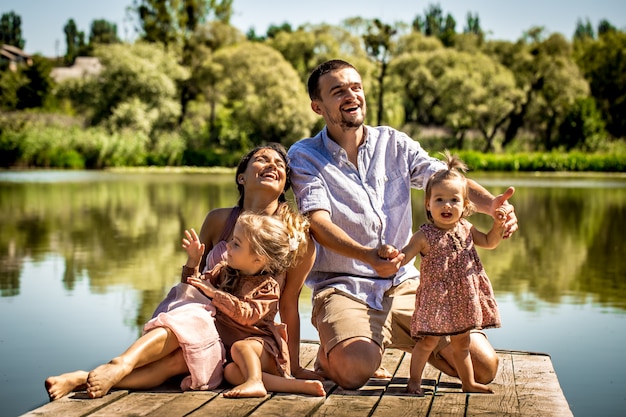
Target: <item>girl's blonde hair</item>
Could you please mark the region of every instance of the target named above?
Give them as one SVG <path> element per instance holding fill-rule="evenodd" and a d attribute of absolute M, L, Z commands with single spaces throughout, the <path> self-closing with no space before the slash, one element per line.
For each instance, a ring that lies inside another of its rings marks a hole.
<path fill-rule="evenodd" d="M 267 263 L 262 272 L 276 276 L 295 265 L 307 250 L 309 222 L 301 215 L 293 211 L 287 203 L 282 203 L 275 216 L 262 215 L 244 211 L 238 218 L 236 224 L 239 225 L 245 237 L 250 242 L 250 250 L 253 255 L 264 257 Z M 228 267 L 228 273 L 219 288 L 230 292 L 236 284 L 238 273 L 234 270 Z"/>
<path fill-rule="evenodd" d="M 424 204 L 427 217 L 429 221 L 433 222 L 434 220 L 431 213 L 428 209 L 428 201 L 430 200 L 432 192 L 432 188 L 436 185 L 448 180 L 457 180 L 461 182 L 463 188 L 464 210 L 461 217 L 467 217 L 475 212 L 475 207 L 469 199 L 469 189 L 467 184 L 467 180 L 464 174 L 468 169 L 467 165 L 456 155 L 451 155 L 448 149 L 443 152 L 444 160 L 447 164 L 447 169 L 435 172 L 428 180 L 425 190 Z"/>

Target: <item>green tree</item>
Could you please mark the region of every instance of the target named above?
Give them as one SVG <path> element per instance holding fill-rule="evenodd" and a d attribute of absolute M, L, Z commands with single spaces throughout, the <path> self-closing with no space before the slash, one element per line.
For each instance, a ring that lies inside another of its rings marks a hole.
<path fill-rule="evenodd" d="M 88 117 L 91 125 L 107 126 L 112 132 L 130 128 L 155 138 L 159 132 L 173 130 L 178 126 L 181 112 L 179 84 L 183 82 L 188 76 L 187 70 L 178 64 L 178 60 L 171 52 L 167 52 L 162 45 L 148 44 L 140 41 L 132 45 L 119 44 L 101 45 L 95 48 L 94 53 L 102 62 L 103 70 L 98 77 L 66 81 L 62 87 L 63 96 L 69 96 L 77 108 Z"/>
<path fill-rule="evenodd" d="M 23 49 L 25 45 L 25 41 L 22 37 L 21 22 L 21 17 L 12 11 L 8 13 L 3 13 L 0 19 L 0 44 L 6 44 L 14 46 L 18 48 Z"/>
<path fill-rule="evenodd" d="M 379 72 L 376 79 L 378 86 L 376 124 L 379 125 L 383 124 L 384 104 L 384 97 L 385 87 L 384 82 L 387 74 L 387 70 L 395 44 L 394 37 L 397 31 L 392 25 L 382 23 L 379 19 L 375 19 L 367 24 L 367 31 L 363 36 L 365 48 L 369 56 L 377 62 L 379 68 Z"/>
<path fill-rule="evenodd" d="M 117 34 L 117 25 L 113 23 L 107 21 L 103 19 L 99 19 L 92 21 L 91 26 L 89 40 L 89 44 L 106 44 L 119 43 L 120 41 Z"/>
<path fill-rule="evenodd" d="M 19 100 L 17 92 L 26 85 L 28 84 L 28 78 L 19 70 L 17 71 L 0 71 L 0 109 L 7 111 L 15 110 L 18 106 Z"/>
<path fill-rule="evenodd" d="M 268 141 L 275 141 L 288 145 L 303 137 L 310 135 L 310 128 L 314 122 L 314 116 L 308 105 L 309 100 L 299 76 L 290 64 L 275 50 L 265 45 L 254 42 L 245 42 L 240 44 L 222 48 L 215 53 L 210 61 L 205 62 L 204 76 L 201 83 L 203 90 L 203 100 L 215 109 L 212 125 L 207 127 L 213 146 L 218 145 L 231 150 L 240 150 Z"/>
<path fill-rule="evenodd" d="M 568 151 L 575 149 L 587 152 L 592 152 L 597 151 L 606 138 L 605 127 L 601 112 L 597 108 L 594 99 L 590 97 L 584 97 L 576 100 L 569 108 L 562 123 L 559 127 L 559 133 L 558 142 L 549 147 L 551 149 L 558 147 L 562 147 Z"/>
<path fill-rule="evenodd" d="M 429 4 L 424 12 L 424 16 L 416 16 L 412 23 L 413 31 L 421 33 L 427 36 L 437 37 L 446 46 L 452 46 L 456 35 L 456 21 L 451 14 L 444 15 L 443 11 L 439 4 Z"/>
<path fill-rule="evenodd" d="M 593 42 L 580 43 L 577 55 L 577 62 L 590 86 L 591 94 L 596 100 L 597 104 L 605 119 L 607 131 L 616 138 L 626 138 L 626 97 L 626 33 L 621 31 L 609 31 L 602 34 Z"/>
<path fill-rule="evenodd" d="M 501 41 L 485 43 L 484 51 L 512 71 L 515 76 L 517 85 L 524 93 L 524 98 L 510 115 L 503 140 L 503 146 L 507 147 L 513 142 L 522 127 L 533 134 L 541 141 L 540 145 L 546 145 L 553 140 L 569 106 L 579 97 L 588 94 L 588 86 L 574 62 L 572 47 L 561 34 L 553 34 L 544 40 L 542 28 L 531 28 L 524 38 L 515 43 Z"/>
<path fill-rule="evenodd" d="M 64 32 L 66 36 L 66 53 L 64 57 L 65 64 L 72 64 L 77 56 L 79 56 L 85 50 L 87 46 L 85 42 L 85 36 L 83 31 L 79 31 L 74 20 L 70 18 L 64 27 Z"/>
<path fill-rule="evenodd" d="M 49 60 L 39 55 L 34 55 L 32 59 L 32 65 L 23 67 L 20 70 L 28 82 L 24 84 L 17 90 L 17 96 L 18 100 L 17 107 L 19 109 L 34 108 L 43 107 L 47 99 L 50 95 L 54 86 L 54 82 L 50 75 L 52 69 L 52 65 Z"/>
<path fill-rule="evenodd" d="M 496 135 L 507 119 L 510 113 L 521 99 L 521 91 L 516 88 L 513 74 L 502 65 L 484 54 L 460 52 L 449 48 L 441 48 L 433 51 L 408 53 L 396 58 L 392 64 L 391 69 L 403 83 L 399 89 L 406 91 L 408 101 L 414 100 L 411 108 L 428 114 L 421 114 L 420 119 L 451 129 L 457 139 L 457 147 L 462 149 L 465 133 L 471 129 L 479 130 L 485 142 L 484 151 L 493 151 Z"/>
<path fill-rule="evenodd" d="M 133 6 L 138 15 L 143 39 L 149 42 L 159 42 L 166 46 L 180 47 L 184 45 L 187 40 L 200 24 L 205 22 L 212 12 L 215 19 L 228 24 L 232 15 L 232 0 L 134 0 Z"/>
<path fill-rule="evenodd" d="M 575 41 L 585 39 L 595 39 L 595 33 L 592 25 L 588 18 L 584 22 L 580 19 L 578 19 L 573 37 Z"/>
<path fill-rule="evenodd" d="M 343 27 L 325 24 L 318 25 L 305 25 L 292 32 L 280 32 L 273 38 L 265 40 L 267 45 L 279 51 L 283 56 L 296 70 L 300 75 L 301 80 L 305 83 L 311 71 L 320 63 L 339 56 L 348 61 L 356 63 L 365 60 L 367 56 L 362 46 L 361 38 Z"/>

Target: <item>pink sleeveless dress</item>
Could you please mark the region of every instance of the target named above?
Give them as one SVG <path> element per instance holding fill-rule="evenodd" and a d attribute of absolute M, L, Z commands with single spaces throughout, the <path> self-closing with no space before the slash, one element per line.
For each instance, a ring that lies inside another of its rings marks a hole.
<path fill-rule="evenodd" d="M 431 224 L 424 224 L 419 229 L 426 235 L 430 248 L 429 254 L 422 256 L 420 268 L 420 284 L 417 290 L 415 308 L 411 324 L 411 335 L 416 338 L 426 335 L 455 335 L 474 329 L 495 328 L 501 325 L 500 315 L 491 284 L 476 251 L 470 230 L 473 225 L 462 218 L 455 228 L 450 230 L 442 230 Z"/>

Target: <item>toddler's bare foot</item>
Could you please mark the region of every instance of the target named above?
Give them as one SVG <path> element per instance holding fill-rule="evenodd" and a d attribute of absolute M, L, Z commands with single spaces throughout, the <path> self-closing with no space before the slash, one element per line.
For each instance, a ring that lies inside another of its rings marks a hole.
<path fill-rule="evenodd" d="M 293 392 L 315 396 L 325 396 L 326 394 L 324 387 L 321 381 L 315 380 L 292 380 Z"/>
<path fill-rule="evenodd" d="M 409 379 L 407 386 L 406 392 L 409 393 L 414 394 L 418 396 L 422 396 L 425 394 L 424 393 L 421 387 L 421 380 L 417 380 Z"/>
<path fill-rule="evenodd" d="M 264 397 L 267 393 L 264 384 L 260 381 L 247 381 L 235 387 L 229 391 L 223 394 L 225 398 L 236 398 L 259 397 Z"/>
<path fill-rule="evenodd" d="M 392 377 L 391 373 L 381 366 L 376 370 L 372 376 L 373 378 L 377 378 L 388 379 Z"/>
<path fill-rule="evenodd" d="M 462 384 L 462 390 L 463 392 L 474 393 L 494 393 L 494 392 L 491 388 L 486 385 L 478 383 L 474 382 L 476 383 L 470 384 Z"/>
<path fill-rule="evenodd" d="M 48 377 L 45 381 L 45 386 L 51 401 L 57 400 L 65 396 L 74 390 L 83 389 L 85 388 L 88 374 L 86 371 L 79 371 L 81 370 L 62 374 L 58 376 L 54 376 Z"/>
<path fill-rule="evenodd" d="M 122 364 L 110 362 L 110 363 L 102 365 L 89 372 L 87 380 L 87 392 L 91 398 L 98 398 L 102 397 L 108 393 L 110 389 L 122 380 L 129 373 Z"/>

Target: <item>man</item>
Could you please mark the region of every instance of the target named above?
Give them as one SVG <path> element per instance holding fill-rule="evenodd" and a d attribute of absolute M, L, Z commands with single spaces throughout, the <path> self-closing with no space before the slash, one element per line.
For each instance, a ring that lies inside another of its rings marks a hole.
<path fill-rule="evenodd" d="M 393 347 L 410 352 L 415 343 L 410 334 L 410 321 L 413 311 L 419 274 L 412 261 L 400 268 L 403 254 L 391 260 L 378 258 L 377 247 L 386 243 L 402 249 L 412 235 L 411 188 L 423 189 L 431 174 L 446 167 L 443 163 L 427 154 L 416 141 L 390 127 L 365 127 L 366 102 L 360 75 L 351 64 L 337 59 L 322 64 L 313 71 L 308 81 L 308 88 L 312 110 L 324 118 L 327 126 L 313 138 L 304 139 L 293 145 L 289 151 L 292 172 L 291 179 L 298 206 L 310 218 L 312 235 L 318 244 L 318 252 L 315 264 L 306 282 L 313 290 L 313 307 L 312 320 L 320 336 L 317 370 L 346 389 L 360 388 L 379 368 L 385 347 Z M 518 228 L 513 208 L 507 201 L 515 191 L 511 188 L 496 198 L 481 186 L 470 180 L 470 198 L 480 212 L 494 216 L 497 208 L 503 205 L 507 211 L 506 238 Z M 488 383 L 496 376 L 498 357 L 483 333 L 474 332 L 471 337 L 470 351 L 477 381 Z M 443 339 L 431 357 L 429 362 L 449 375 L 457 376 L 447 340 Z"/>

